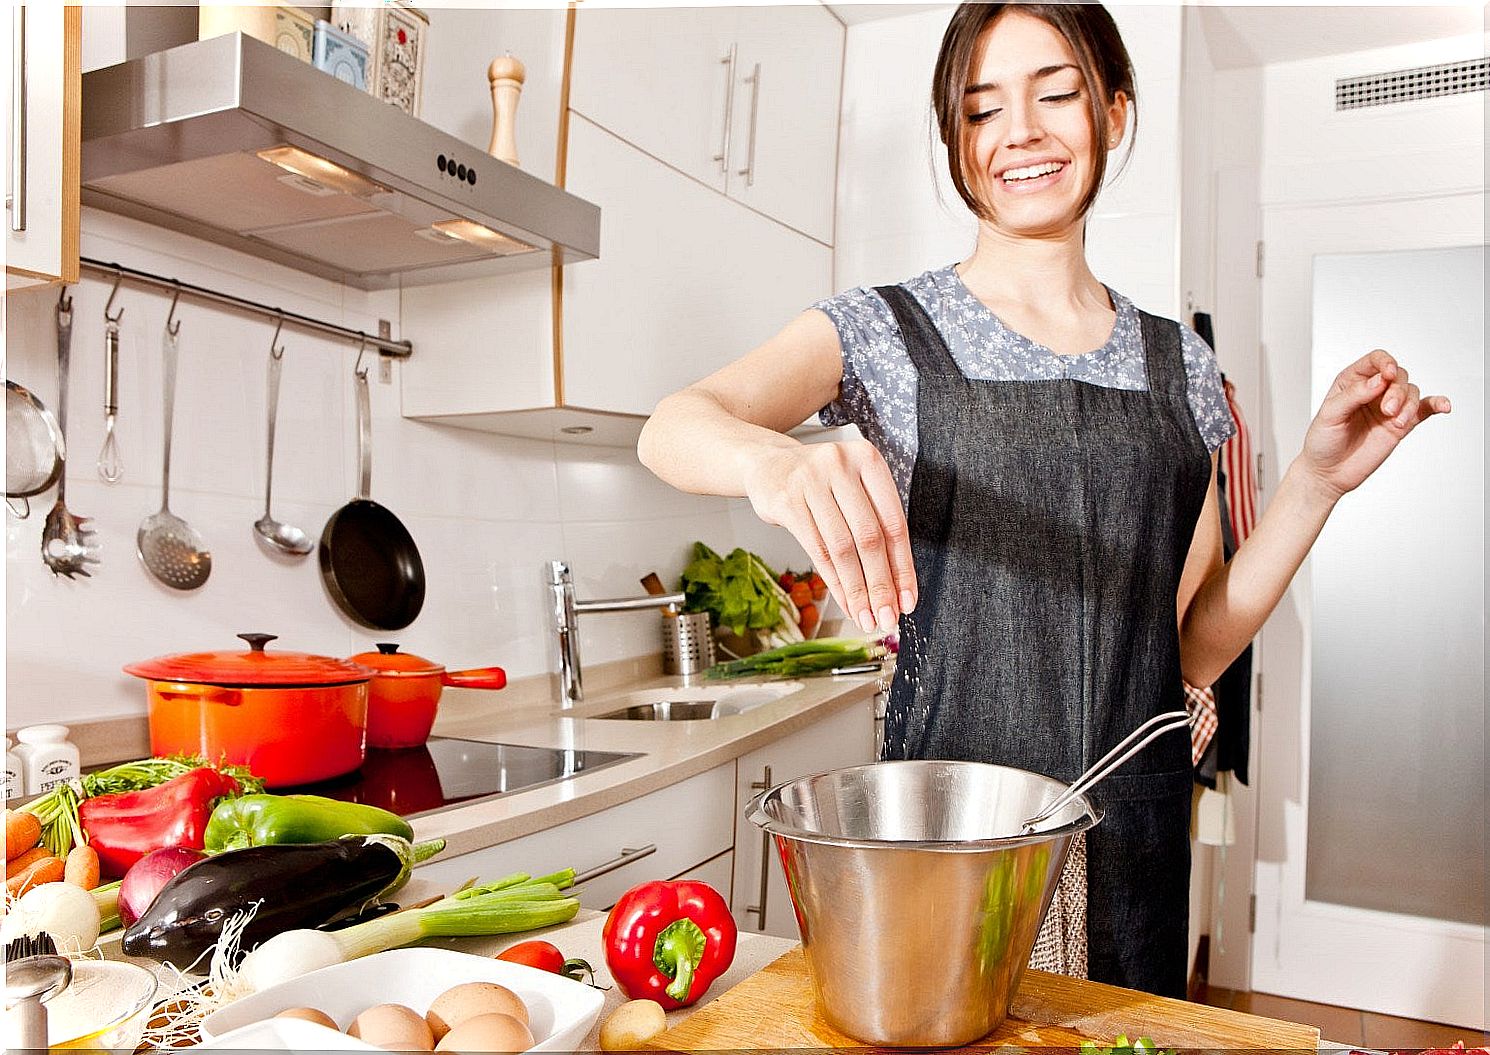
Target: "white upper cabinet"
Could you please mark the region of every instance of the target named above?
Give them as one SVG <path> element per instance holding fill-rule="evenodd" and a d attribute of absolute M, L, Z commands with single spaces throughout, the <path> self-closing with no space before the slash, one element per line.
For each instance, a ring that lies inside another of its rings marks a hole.
<path fill-rule="evenodd" d="M 743 203 L 823 243 L 833 244 L 834 198 L 844 43 L 844 27 L 820 3 L 740 8 L 737 32 L 736 77 L 728 193 Z"/>
<path fill-rule="evenodd" d="M 675 169 L 719 191 L 725 190 L 726 162 L 724 154 L 737 11 L 732 8 L 666 8 L 580 9 L 576 17 L 570 108 Z"/>
<path fill-rule="evenodd" d="M 562 396 L 565 405 L 639 415 L 650 414 L 659 398 L 707 375 L 767 339 L 810 304 L 831 292 L 832 250 L 686 178 L 581 117 L 575 117 L 570 126 L 569 189 L 602 209 L 602 257 L 565 270 Z"/>
<path fill-rule="evenodd" d="M 80 173 L 80 114 L 81 8 L 31 4 L 4 12 L 10 23 L 13 61 L 7 75 L 6 250 L 7 288 L 59 281 L 76 283 L 79 269 Z"/>
<path fill-rule="evenodd" d="M 799 5 L 686 9 L 581 9 L 577 16 L 570 108 L 663 163 L 824 244 L 832 244 L 834 191 L 845 29 L 821 3 Z"/>

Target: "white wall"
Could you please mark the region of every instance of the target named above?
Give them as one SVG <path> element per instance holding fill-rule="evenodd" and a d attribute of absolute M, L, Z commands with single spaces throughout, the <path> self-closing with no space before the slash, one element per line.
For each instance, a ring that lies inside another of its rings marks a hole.
<path fill-rule="evenodd" d="M 405 521 L 420 548 L 428 576 L 426 608 L 412 626 L 396 635 L 370 632 L 347 621 L 324 594 L 314 556 L 292 563 L 259 550 L 251 526 L 263 509 L 265 373 L 271 324 L 183 299 L 171 508 L 201 532 L 213 553 L 214 571 L 204 588 L 187 594 L 167 589 L 146 574 L 134 552 L 136 528 L 160 503 L 162 330 L 170 298 L 138 287 L 123 288 L 119 437 L 127 475 L 118 486 L 102 484 L 94 468 L 102 438 L 103 308 L 110 284 L 89 273 L 75 288 L 69 435 L 69 507 L 92 518 L 104 550 L 93 579 L 55 579 L 40 561 L 39 538 L 51 495 L 43 495 L 30 519 L 6 521 L 6 725 L 144 713 L 144 686 L 119 671 L 124 663 L 172 652 L 236 647 L 238 631 L 273 632 L 282 638 L 272 647 L 346 656 L 387 638 L 450 666 L 501 664 L 517 677 L 555 669 L 542 577 L 544 561 L 563 557 L 571 561 L 581 596 L 640 594 L 639 577 L 652 569 L 673 582 L 694 538 L 723 550 L 746 543 L 775 564 L 804 563 L 789 537 L 756 521 L 745 502 L 677 494 L 640 467 L 633 452 L 496 437 L 405 420 L 398 414 L 398 383 L 372 386 L 374 422 L 373 495 Z M 275 515 L 315 534 L 355 487 L 354 405 L 350 378 L 356 346 L 287 330 L 275 481 Z M 120 217 L 84 210 L 82 252 L 370 331 L 384 317 L 398 330 L 398 294 L 367 294 Z M 13 295 L 6 302 L 8 374 L 55 406 L 54 290 Z M 635 614 L 591 616 L 581 624 L 584 660 L 594 663 L 660 651 L 655 617 Z M 438 357 L 440 346 L 416 346 L 415 356 Z"/>

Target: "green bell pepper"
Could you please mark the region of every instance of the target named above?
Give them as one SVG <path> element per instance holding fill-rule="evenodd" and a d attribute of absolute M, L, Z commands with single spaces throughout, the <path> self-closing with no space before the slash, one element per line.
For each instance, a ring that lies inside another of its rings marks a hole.
<path fill-rule="evenodd" d="M 222 801 L 212 813 L 205 831 L 204 847 L 208 854 L 255 845 L 326 842 L 350 835 L 393 835 L 412 842 L 414 832 L 407 822 L 393 813 L 371 805 L 347 802 L 314 795 L 288 795 L 252 794 Z"/>

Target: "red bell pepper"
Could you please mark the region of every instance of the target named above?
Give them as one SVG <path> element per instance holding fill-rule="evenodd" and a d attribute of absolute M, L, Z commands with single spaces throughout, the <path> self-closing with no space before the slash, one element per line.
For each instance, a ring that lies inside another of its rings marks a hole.
<path fill-rule="evenodd" d="M 682 881 L 645 883 L 625 893 L 610 912 L 602 934 L 607 963 L 618 985 L 630 999 L 653 999 L 666 1010 L 687 1006 L 701 998 L 713 981 L 729 968 L 735 952 L 737 929 L 724 898 L 706 882 Z"/>
<path fill-rule="evenodd" d="M 97 851 L 103 874 L 119 878 L 140 858 L 154 850 L 173 846 L 202 850 L 206 828 L 217 800 L 242 792 L 238 781 L 210 767 L 200 767 L 146 790 L 105 794 L 85 799 L 78 806 L 78 817 L 90 845 Z"/>

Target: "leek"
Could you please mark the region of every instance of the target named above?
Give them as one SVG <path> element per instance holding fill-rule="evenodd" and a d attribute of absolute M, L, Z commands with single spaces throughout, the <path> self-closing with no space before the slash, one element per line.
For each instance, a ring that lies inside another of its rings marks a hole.
<path fill-rule="evenodd" d="M 790 677 L 822 672 L 884 656 L 887 652 L 884 648 L 857 638 L 826 638 L 788 644 L 737 660 L 715 665 L 706 672 L 706 677 L 713 679 L 726 679 L 751 676 L 770 677 Z"/>

